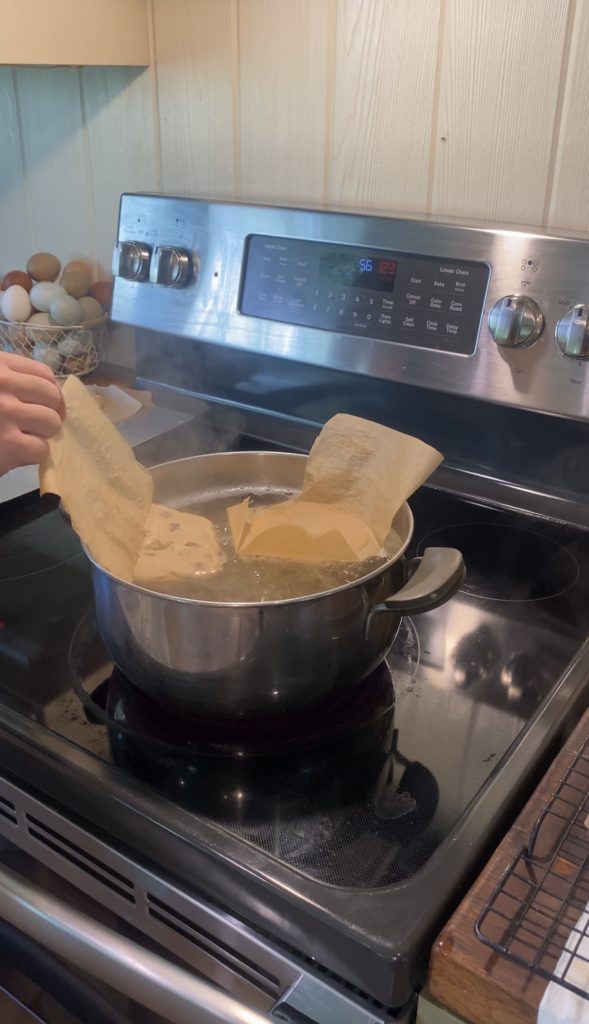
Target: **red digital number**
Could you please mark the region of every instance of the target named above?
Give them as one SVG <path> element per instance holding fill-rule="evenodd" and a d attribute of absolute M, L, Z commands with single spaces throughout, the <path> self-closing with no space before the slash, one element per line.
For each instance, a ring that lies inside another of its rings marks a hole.
<path fill-rule="evenodd" d="M 391 276 L 395 273 L 396 269 L 396 261 L 386 261 L 382 260 L 384 261 L 380 261 L 378 271 L 383 276 Z"/>

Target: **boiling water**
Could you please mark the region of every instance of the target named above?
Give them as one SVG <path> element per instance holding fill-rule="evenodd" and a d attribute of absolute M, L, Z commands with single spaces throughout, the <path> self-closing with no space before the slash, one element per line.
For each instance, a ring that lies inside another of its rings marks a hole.
<path fill-rule="evenodd" d="M 175 581 L 173 589 L 160 591 L 174 596 L 216 602 L 264 602 L 291 599 L 329 590 L 361 578 L 385 564 L 387 557 L 368 559 L 360 563 L 301 563 L 280 559 L 236 557 L 226 513 L 227 505 L 237 503 L 225 497 L 183 507 L 182 511 L 208 517 L 215 526 L 225 560 L 219 572 L 189 577 L 181 584 Z M 251 507 L 277 504 L 276 492 L 269 495 L 252 494 Z M 290 497 L 286 493 L 280 500 Z"/>

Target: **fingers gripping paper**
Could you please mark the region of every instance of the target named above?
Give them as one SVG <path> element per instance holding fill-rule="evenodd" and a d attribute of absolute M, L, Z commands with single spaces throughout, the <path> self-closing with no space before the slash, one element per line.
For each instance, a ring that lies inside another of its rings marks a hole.
<path fill-rule="evenodd" d="M 442 455 L 424 442 L 373 422 L 339 413 L 324 426 L 311 450 L 306 466 L 302 492 L 292 500 L 270 508 L 251 509 L 248 500 L 227 510 L 235 548 L 239 554 L 311 561 L 358 561 L 381 554 L 394 517 L 406 500 L 429 476 L 442 460 Z"/>
<path fill-rule="evenodd" d="M 221 553 L 213 526 L 207 519 L 152 504 L 153 488 L 152 477 L 136 460 L 132 449 L 100 409 L 92 395 L 77 378 L 69 377 L 63 387 L 67 416 L 59 432 L 50 442 L 50 455 L 40 469 L 40 493 L 58 493 L 76 531 L 98 563 L 116 577 L 150 587 L 170 586 L 175 580 L 217 570 L 221 563 Z"/>

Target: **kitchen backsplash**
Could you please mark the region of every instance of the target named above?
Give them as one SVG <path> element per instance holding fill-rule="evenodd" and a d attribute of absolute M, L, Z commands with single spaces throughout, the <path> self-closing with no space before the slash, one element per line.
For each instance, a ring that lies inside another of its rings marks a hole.
<path fill-rule="evenodd" d="M 109 272 L 119 196 L 123 190 L 149 190 L 430 213 L 577 230 L 589 228 L 589 65 L 589 0 L 153 0 L 150 6 L 152 63 L 148 69 L 0 68 L 0 271 L 19 267 L 34 250 L 59 251 L 66 259 L 89 258 L 98 277 Z"/>

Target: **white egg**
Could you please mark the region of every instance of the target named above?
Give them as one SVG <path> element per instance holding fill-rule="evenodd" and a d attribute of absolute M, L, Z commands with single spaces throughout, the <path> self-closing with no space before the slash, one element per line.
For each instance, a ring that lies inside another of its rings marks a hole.
<path fill-rule="evenodd" d="M 14 323 L 20 323 L 26 321 L 31 313 L 31 305 L 27 291 L 21 285 L 11 285 L 5 292 L 2 298 L 2 303 L 1 308 L 2 314 L 5 319 Z"/>
<path fill-rule="evenodd" d="M 32 287 L 30 295 L 30 300 L 34 308 L 40 311 L 48 312 L 52 301 L 61 296 L 67 294 L 62 286 L 56 283 L 44 281 L 36 284 Z"/>
<path fill-rule="evenodd" d="M 65 294 L 54 299 L 50 304 L 49 310 L 52 322 L 65 326 L 70 326 L 80 324 L 83 318 L 83 311 L 77 299 Z"/>
<path fill-rule="evenodd" d="M 34 346 L 32 355 L 34 359 L 47 365 L 55 372 L 59 370 L 62 363 L 62 359 L 58 352 L 55 348 L 46 345 L 41 342 L 37 342 Z"/>
<path fill-rule="evenodd" d="M 76 338 L 72 337 L 66 337 L 58 343 L 57 348 L 59 353 L 64 357 L 80 356 L 84 354 L 85 350 L 85 346 Z"/>
<path fill-rule="evenodd" d="M 25 336 L 30 341 L 34 342 L 38 341 L 46 344 L 53 340 L 57 335 L 61 333 L 60 328 L 56 328 L 51 322 L 50 316 L 48 312 L 39 312 L 33 314 L 29 319 L 24 329 Z"/>

